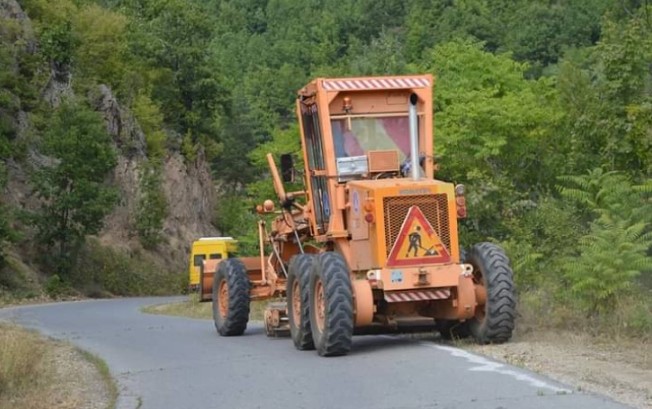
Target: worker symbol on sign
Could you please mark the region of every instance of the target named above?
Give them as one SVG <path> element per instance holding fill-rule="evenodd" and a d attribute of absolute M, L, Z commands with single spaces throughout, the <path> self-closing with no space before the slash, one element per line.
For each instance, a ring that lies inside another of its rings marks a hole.
<path fill-rule="evenodd" d="M 409 257 L 409 254 L 413 249 L 414 253 L 414 257 L 418 257 L 418 249 L 421 248 L 421 233 L 420 235 L 421 227 L 417 225 L 415 231 L 409 234 L 409 245 L 408 250 L 406 254 L 406 258 Z"/>
<path fill-rule="evenodd" d="M 451 261 L 450 253 L 424 214 L 418 206 L 412 206 L 408 211 L 401 227 L 389 253 L 387 261 L 387 266 L 403 266 L 423 264 L 446 263 Z"/>

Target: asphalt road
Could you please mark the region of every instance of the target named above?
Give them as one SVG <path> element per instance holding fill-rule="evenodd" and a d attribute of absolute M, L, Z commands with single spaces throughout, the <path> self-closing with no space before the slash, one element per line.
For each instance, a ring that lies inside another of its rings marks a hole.
<path fill-rule="evenodd" d="M 13 321 L 59 339 L 66 339 L 106 360 L 120 387 L 119 409 L 193 409 L 198 408 L 241 409 L 257 408 L 364 409 L 452 408 L 495 409 L 548 408 L 607 409 L 627 407 L 603 397 L 574 391 L 569 387 L 521 369 L 497 363 L 486 358 L 428 340 L 389 336 L 369 336 L 355 337 L 352 351 L 347 357 L 321 358 L 313 351 L 300 352 L 294 349 L 290 339 L 267 339 L 261 324 L 251 323 L 243 337 L 218 337 L 211 321 L 144 314 L 140 312 L 141 306 L 172 301 L 179 297 L 88 301 L 0 309 L 0 319 Z"/>

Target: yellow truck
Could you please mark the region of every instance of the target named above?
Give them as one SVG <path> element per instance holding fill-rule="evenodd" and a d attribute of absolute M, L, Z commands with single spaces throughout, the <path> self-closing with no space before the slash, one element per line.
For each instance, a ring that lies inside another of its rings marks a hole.
<path fill-rule="evenodd" d="M 190 255 L 189 264 L 189 286 L 192 291 L 199 289 L 200 282 L 201 268 L 205 260 L 219 260 L 228 258 L 237 252 L 237 241 L 231 237 L 204 237 L 193 242 Z"/>

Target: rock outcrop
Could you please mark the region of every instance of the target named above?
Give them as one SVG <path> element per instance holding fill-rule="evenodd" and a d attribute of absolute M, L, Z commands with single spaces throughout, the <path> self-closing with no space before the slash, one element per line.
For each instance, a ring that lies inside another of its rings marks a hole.
<path fill-rule="evenodd" d="M 195 162 L 187 163 L 179 152 L 169 152 L 162 165 L 161 187 L 167 201 L 167 213 L 163 227 L 163 241 L 154 251 L 166 267 L 183 271 L 186 263 L 191 242 L 199 237 L 218 235 L 217 230 L 210 224 L 215 205 L 215 192 L 208 165 L 200 151 Z M 119 189 L 120 200 L 117 206 L 105 219 L 105 227 L 99 236 L 101 243 L 125 249 L 141 249 L 134 228 L 135 216 L 142 193 L 140 180 L 147 161 L 145 136 L 131 113 L 121 106 L 108 87 L 101 85 L 99 89 L 99 97 L 95 101 L 95 109 L 102 114 L 107 126 L 107 131 L 112 138 L 119 153 L 118 162 L 113 172 L 111 183 Z"/>
<path fill-rule="evenodd" d="M 160 268 L 185 274 L 188 252 L 192 241 L 199 237 L 218 234 L 211 221 L 215 205 L 215 191 L 208 164 L 200 151 L 195 160 L 189 163 L 179 152 L 168 152 L 161 167 L 161 189 L 167 201 L 167 214 L 163 224 L 163 242 L 151 251 L 142 248 L 134 227 L 136 215 L 141 194 L 141 175 L 148 162 L 146 137 L 131 112 L 122 106 L 109 87 L 100 84 L 88 97 L 94 109 L 102 115 L 108 133 L 112 138 L 118 156 L 115 168 L 107 181 L 118 189 L 120 198 L 119 203 L 105 219 L 105 226 L 98 236 L 101 244 L 124 250 L 134 254 L 149 251 L 154 257 L 147 258 L 160 260 Z M 52 159 L 39 153 L 37 149 L 27 146 L 27 157 L 22 160 L 5 159 L 8 179 L 6 188 L 0 194 L 2 201 L 12 207 L 30 210 L 38 209 L 40 203 L 29 183 L 29 169 L 51 163 Z M 49 80 L 42 89 L 41 98 L 52 107 L 56 107 L 66 98 L 74 96 L 69 69 L 52 64 Z M 21 43 L 34 53 L 38 48 L 29 19 L 15 0 L 0 0 L 0 20 L 15 22 L 20 31 L 16 35 L 21 36 Z M 17 131 L 16 138 L 22 138 L 30 127 L 29 117 L 24 111 L 3 113 L 11 117 Z"/>

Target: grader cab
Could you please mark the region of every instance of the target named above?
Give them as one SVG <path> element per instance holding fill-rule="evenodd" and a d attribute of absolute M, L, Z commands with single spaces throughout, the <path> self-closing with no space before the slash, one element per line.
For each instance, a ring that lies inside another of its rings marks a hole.
<path fill-rule="evenodd" d="M 446 337 L 472 335 L 479 343 L 500 343 L 510 339 L 514 327 L 515 307 L 513 276 L 508 259 L 501 248 L 492 243 L 478 243 L 463 253 L 458 244 L 458 219 L 466 218 L 465 186 L 434 179 L 432 75 L 313 80 L 298 92 L 297 107 L 303 155 L 303 191 L 287 192 L 283 183 L 292 179 L 294 172 L 291 156 L 282 156 L 280 174 L 271 155 L 267 156 L 278 203 L 268 199 L 257 208 L 260 214 L 277 213 L 269 227 L 262 219 L 259 223 L 260 251 L 259 257 L 225 260 L 203 266 L 209 278 L 203 287 L 211 287 L 215 325 L 220 335 L 241 335 L 247 326 L 250 299 L 279 298 L 265 312 L 265 325 L 269 336 L 289 332 L 297 349 L 316 349 L 323 357 L 349 353 L 353 335 L 418 331 L 437 329 Z"/>

